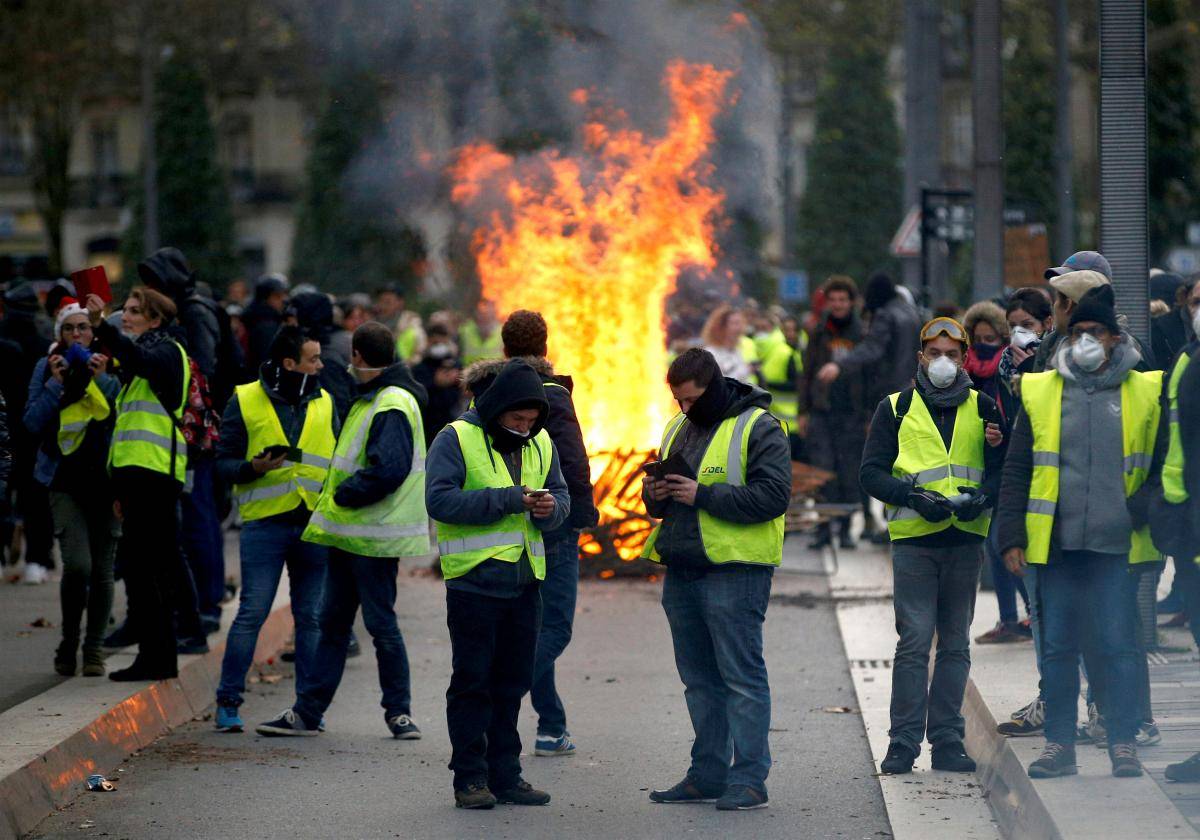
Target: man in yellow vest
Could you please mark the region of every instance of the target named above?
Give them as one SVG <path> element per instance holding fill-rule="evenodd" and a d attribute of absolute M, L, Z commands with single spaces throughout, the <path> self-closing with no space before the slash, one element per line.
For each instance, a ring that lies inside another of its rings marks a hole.
<path fill-rule="evenodd" d="M 296 702 L 275 719 L 259 725 L 255 731 L 267 735 L 316 735 L 343 676 L 353 622 L 360 605 L 366 629 L 374 641 L 386 725 L 396 740 L 420 739 L 421 732 L 411 715 L 410 669 L 405 645 L 395 614 L 399 558 L 426 556 L 430 549 L 424 494 L 425 441 L 419 406 L 427 397 L 404 363 L 397 360 L 394 333 L 375 321 L 360 325 L 353 335 L 350 371 L 358 381 L 357 394 L 334 448 L 324 487 L 302 535 L 304 541 L 329 548 L 326 584 L 319 617 L 319 639 L 304 685 L 298 679 Z"/>
<path fill-rule="evenodd" d="M 503 344 L 500 325 L 497 320 L 495 306 L 491 301 L 481 299 L 472 318 L 464 322 L 459 328 L 458 340 L 461 360 L 465 366 L 487 358 L 501 358 L 503 354 Z"/>
<path fill-rule="evenodd" d="M 490 810 L 495 804 L 546 805 L 551 797 L 523 781 L 520 760 L 521 742 L 517 724 L 522 698 L 531 689 L 541 609 L 539 583 L 545 578 L 546 552 L 543 534 L 559 528 L 570 512 L 570 499 L 555 447 L 544 428 L 549 408 L 541 378 L 527 362 L 514 358 L 494 376 L 473 382 L 474 406 L 438 434 L 429 452 L 426 502 L 430 516 L 436 521 L 441 568 L 447 589 L 447 618 L 453 654 L 452 676 L 447 693 L 447 720 L 452 749 L 451 764 L 456 807 Z"/>
<path fill-rule="evenodd" d="M 969 636 L 981 563 L 981 545 L 988 532 L 992 502 L 997 497 L 1004 450 L 996 402 L 972 389 L 970 378 L 962 369 L 969 341 L 964 327 L 952 318 L 938 317 L 923 325 L 915 386 L 885 397 L 874 412 L 864 449 L 860 474 L 863 491 L 884 503 L 892 549 L 895 615 L 898 638 L 892 676 L 890 746 L 879 768 L 886 774 L 910 773 L 925 739 L 930 743 L 932 769 L 973 773 L 976 766 L 964 749 L 965 722 L 960 709 L 970 668 Z M 931 681 L 928 660 L 936 630 L 937 656 Z"/>
<path fill-rule="evenodd" d="M 1156 451 L 1162 384 L 1162 371 L 1136 372 L 1141 356 L 1131 338 L 1122 334 L 1116 318 L 1112 286 L 1105 283 L 1083 294 L 1069 318 L 1068 329 L 1044 372 L 1024 375 L 1021 382 L 1021 407 L 1004 475 L 997 526 L 1007 568 L 1021 575 L 1027 563 L 1036 565 L 1043 651 L 1042 678 L 1045 701 L 1045 750 L 1028 768 L 1031 778 L 1048 778 L 1075 774 L 1076 714 L 1079 690 L 1078 658 L 1082 649 L 1088 652 L 1089 672 L 1099 670 L 1097 703 L 1104 717 L 1113 776 L 1130 777 L 1143 774 L 1136 748 L 1140 712 L 1149 705 L 1148 687 L 1142 673 L 1130 581 L 1136 581 L 1131 565 L 1160 559 L 1146 529 L 1147 509 L 1161 469 L 1162 453 Z"/>
<path fill-rule="evenodd" d="M 791 496 L 790 450 L 781 421 L 769 413 L 770 395 L 755 386 L 721 375 L 717 361 L 709 351 L 692 347 L 670 365 L 666 379 L 681 412 L 667 424 L 658 453 L 663 472 L 652 466 L 643 480 L 643 497 L 650 515 L 661 521 L 648 543 L 644 555 L 667 566 L 662 601 L 671 631 L 675 657 L 695 735 L 686 777 L 672 787 L 650 792 L 650 799 L 656 803 L 714 802 L 720 810 L 751 810 L 768 805 L 766 780 L 771 764 L 768 739 L 771 705 L 770 689 L 763 654 L 762 629 L 769 600 L 774 568 L 781 563 L 784 518 Z"/>
<path fill-rule="evenodd" d="M 271 609 L 284 567 L 287 566 L 296 644 L 296 682 L 299 690 L 308 685 L 319 635 L 318 618 L 326 571 L 326 548 L 300 540 L 327 476 L 339 426 L 332 396 L 320 387 L 321 344 L 294 326 L 283 326 L 275 336 L 257 381 L 237 387 L 224 412 L 217 452 L 217 469 L 225 483 L 232 486 L 243 524 L 239 535 L 241 585 L 238 613 L 228 634 L 217 695 L 216 730 L 239 733 L 245 727 L 238 711 L 260 631 Z"/>

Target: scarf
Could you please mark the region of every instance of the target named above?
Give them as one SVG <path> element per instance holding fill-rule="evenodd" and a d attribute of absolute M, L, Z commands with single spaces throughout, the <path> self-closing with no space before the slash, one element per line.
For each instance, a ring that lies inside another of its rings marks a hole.
<path fill-rule="evenodd" d="M 693 425 L 707 429 L 715 426 L 723 420 L 729 399 L 729 391 L 724 376 L 715 376 L 706 388 L 704 392 L 685 413 L 688 419 Z"/>
<path fill-rule="evenodd" d="M 930 381 L 924 366 L 918 366 L 916 380 L 922 396 L 927 404 L 942 409 L 956 407 L 966 401 L 972 382 L 970 377 L 964 370 L 960 369 L 954 382 L 945 389 L 937 389 Z"/>

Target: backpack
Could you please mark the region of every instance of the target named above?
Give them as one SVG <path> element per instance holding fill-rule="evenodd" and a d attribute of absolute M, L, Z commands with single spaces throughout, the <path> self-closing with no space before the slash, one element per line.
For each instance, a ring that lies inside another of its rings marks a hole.
<path fill-rule="evenodd" d="M 213 450 L 219 437 L 221 415 L 215 410 L 213 398 L 208 382 L 195 360 L 189 356 L 190 380 L 187 399 L 183 412 L 180 428 L 188 446 L 201 452 L 208 452 Z"/>

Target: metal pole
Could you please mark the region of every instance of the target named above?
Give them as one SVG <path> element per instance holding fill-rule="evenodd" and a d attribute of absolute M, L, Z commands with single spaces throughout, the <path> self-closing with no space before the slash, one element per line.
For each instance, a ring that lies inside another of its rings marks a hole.
<path fill-rule="evenodd" d="M 1146 0 L 1100 0 L 1100 248 L 1112 266 L 1114 291 L 1118 310 L 1128 318 L 1130 331 L 1148 345 L 1149 341 L 1147 183 Z"/>
<path fill-rule="evenodd" d="M 1054 261 L 1060 264 L 1075 251 L 1075 208 L 1073 190 L 1073 161 L 1071 129 L 1071 89 L 1068 31 L 1068 0 L 1055 0 L 1055 128 L 1054 159 L 1057 208 L 1054 243 Z"/>
<path fill-rule="evenodd" d="M 974 197 L 974 300 L 984 300 L 1000 295 L 1004 286 L 1004 240 L 1003 129 L 1001 113 L 1002 96 L 1001 19 L 1000 0 L 976 0 L 975 5 L 972 59 L 973 69 Z"/>
<path fill-rule="evenodd" d="M 904 200 L 906 209 L 921 202 L 921 188 L 940 186 L 940 137 L 939 108 L 941 79 L 940 0 L 905 0 L 905 185 Z M 903 283 L 911 289 L 919 288 L 927 269 L 925 265 L 928 255 L 923 253 L 920 257 L 903 259 Z"/>
<path fill-rule="evenodd" d="M 155 122 L 154 106 L 155 98 L 155 80 L 159 54 L 153 26 L 153 4 L 148 2 L 143 5 L 141 85 L 143 142 L 142 155 L 142 180 L 144 219 L 143 224 L 143 245 L 145 254 L 152 253 L 159 248 L 158 199 Z"/>

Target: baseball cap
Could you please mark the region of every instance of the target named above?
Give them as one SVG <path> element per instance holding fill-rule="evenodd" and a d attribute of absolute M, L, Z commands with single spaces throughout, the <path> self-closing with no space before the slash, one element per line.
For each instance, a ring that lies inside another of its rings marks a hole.
<path fill-rule="evenodd" d="M 1083 270 L 1088 270 L 1100 273 L 1111 282 L 1112 276 L 1111 265 L 1105 257 L 1096 251 L 1081 251 L 1073 254 L 1060 266 L 1046 269 L 1044 273 L 1044 279 L 1049 280 L 1057 276 Z"/>
<path fill-rule="evenodd" d="M 1094 288 L 1105 285 L 1111 285 L 1110 278 L 1097 271 L 1091 270 L 1078 270 L 1050 278 L 1049 282 L 1050 286 L 1074 302 L 1079 302 L 1086 292 Z"/>

